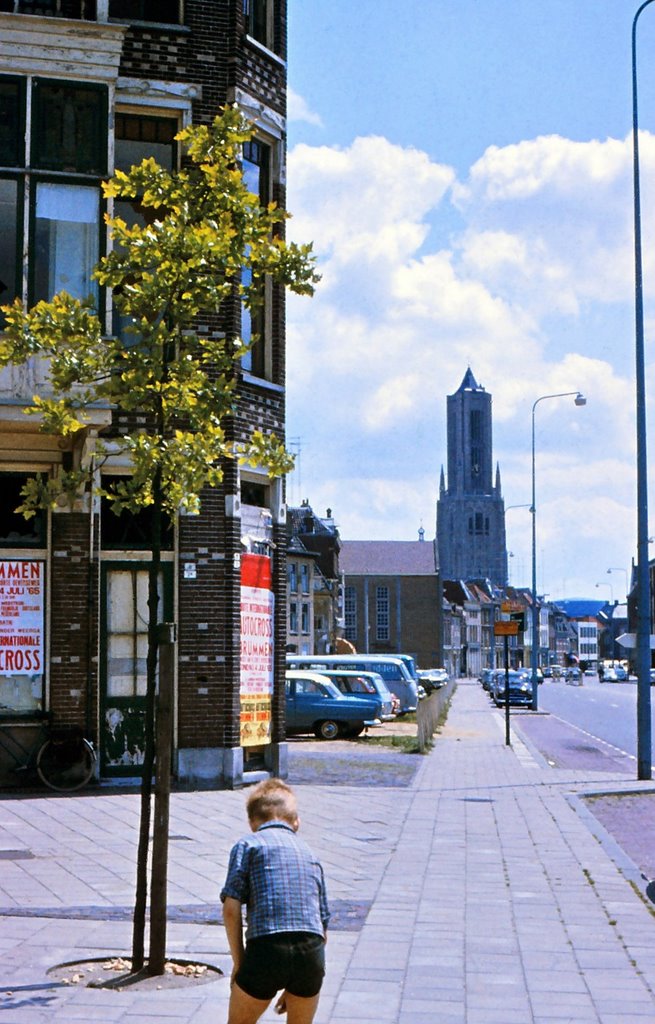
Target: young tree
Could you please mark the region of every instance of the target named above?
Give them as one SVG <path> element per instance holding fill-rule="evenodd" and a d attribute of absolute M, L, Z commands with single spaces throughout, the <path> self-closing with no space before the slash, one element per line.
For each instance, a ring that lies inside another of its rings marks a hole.
<path fill-rule="evenodd" d="M 126 199 L 140 204 L 145 224 L 130 226 L 118 217 L 106 217 L 114 247 L 99 263 L 94 275 L 101 286 L 112 290 L 115 307 L 128 325 L 123 338 L 104 335 L 102 318 L 89 302 L 81 302 L 63 292 L 27 311 L 18 300 L 4 309 L 7 324 L 0 340 L 0 367 L 45 356 L 48 368 L 48 393 L 36 395 L 27 411 L 41 417 L 43 430 L 71 439 L 87 427 L 89 406 L 101 401 L 124 413 L 137 413 L 145 425 L 125 434 L 111 435 L 111 450 L 129 453 L 132 475 L 103 492 L 84 464 L 46 480 L 36 477 L 24 488 L 21 510 L 28 517 L 38 508 L 53 507 L 64 492 L 71 500 L 86 488 L 109 496 L 114 512 L 152 508 L 145 741 L 132 958 L 133 972 L 143 968 L 153 767 L 155 762 L 156 677 L 158 660 L 158 580 L 160 572 L 163 516 L 199 512 L 202 489 L 220 485 L 226 460 L 237 459 L 265 467 L 271 477 L 287 472 L 292 462 L 279 438 L 258 431 L 236 444 L 226 428 L 236 403 L 236 365 L 247 349 L 238 337 L 201 334 L 194 329 L 200 312 L 217 313 L 225 301 L 238 295 L 250 310 L 261 304 L 265 277 L 300 294 L 311 294 L 317 279 L 310 247 L 286 243 L 280 228 L 287 215 L 272 203 L 265 209 L 245 185 L 239 164 L 242 147 L 253 131 L 236 108 L 227 108 L 209 125 L 186 128 L 177 135 L 186 155 L 182 170 L 170 173 L 148 158 L 128 173 L 119 171 L 103 187 L 107 199 Z M 155 893 L 165 893 L 167 836 L 156 836 L 165 853 L 153 861 L 151 917 Z M 168 791 L 155 793 L 155 827 L 167 830 Z M 164 954 L 153 957 L 152 934 L 149 973 L 163 973 Z M 109 450 L 109 441 L 97 440 L 95 454 L 100 460 Z M 157 798 L 164 801 L 164 814 L 158 814 Z"/>

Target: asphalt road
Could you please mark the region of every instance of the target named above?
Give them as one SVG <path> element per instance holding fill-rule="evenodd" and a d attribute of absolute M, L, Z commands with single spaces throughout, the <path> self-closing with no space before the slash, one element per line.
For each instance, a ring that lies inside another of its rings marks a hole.
<path fill-rule="evenodd" d="M 545 681 L 539 688 L 539 706 L 543 710 L 581 731 L 586 736 L 602 741 L 631 758 L 637 758 L 637 680 L 619 683 L 599 683 L 596 676 L 583 676 L 583 686 L 571 686 L 562 681 L 556 682 Z M 651 734 L 655 737 L 655 691 L 651 691 Z"/>

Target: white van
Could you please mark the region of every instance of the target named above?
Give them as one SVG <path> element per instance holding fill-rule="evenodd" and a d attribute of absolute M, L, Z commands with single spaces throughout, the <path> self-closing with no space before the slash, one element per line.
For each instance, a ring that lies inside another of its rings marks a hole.
<path fill-rule="evenodd" d="M 319 672 L 323 669 L 339 669 L 366 672 L 374 672 L 380 674 L 387 686 L 400 699 L 400 714 L 416 711 L 418 701 L 418 691 L 417 684 L 403 658 L 387 655 L 366 654 L 336 655 L 321 654 L 315 655 L 305 655 L 287 654 L 286 665 L 288 669 L 310 669 Z"/>

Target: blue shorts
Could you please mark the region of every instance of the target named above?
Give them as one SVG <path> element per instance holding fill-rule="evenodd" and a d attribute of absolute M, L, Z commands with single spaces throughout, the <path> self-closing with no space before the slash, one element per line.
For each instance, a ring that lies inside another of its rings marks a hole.
<path fill-rule="evenodd" d="M 316 996 L 321 988 L 325 972 L 325 942 L 323 936 L 307 932 L 282 932 L 264 936 L 247 941 L 243 960 L 234 980 L 244 992 L 254 998 L 262 1000 L 270 1000 L 282 989 L 295 996 L 308 998 Z"/>

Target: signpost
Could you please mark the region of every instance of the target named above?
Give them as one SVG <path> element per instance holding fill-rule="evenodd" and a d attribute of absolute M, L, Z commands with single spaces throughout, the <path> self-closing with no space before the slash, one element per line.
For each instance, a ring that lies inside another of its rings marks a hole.
<path fill-rule="evenodd" d="M 519 621 L 515 619 L 513 620 L 499 620 L 494 623 L 494 636 L 503 636 L 504 640 L 505 682 L 505 745 L 511 745 L 510 728 L 509 672 L 509 636 L 518 636 L 519 628 Z M 508 611 L 504 605 L 511 603 L 507 602 L 501 606 L 501 611 Z"/>
<path fill-rule="evenodd" d="M 637 633 L 624 633 L 616 638 L 616 642 L 623 647 L 627 649 L 635 649 L 637 645 Z M 649 645 L 651 650 L 655 649 L 655 634 L 650 634 L 650 640 Z"/>

